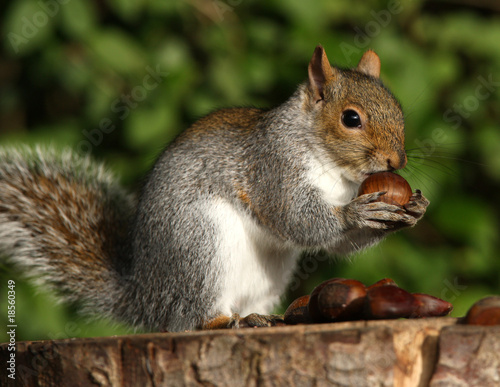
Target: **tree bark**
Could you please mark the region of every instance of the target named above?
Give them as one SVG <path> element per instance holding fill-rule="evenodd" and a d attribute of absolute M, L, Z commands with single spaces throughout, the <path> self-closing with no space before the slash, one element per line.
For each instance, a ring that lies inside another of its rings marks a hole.
<path fill-rule="evenodd" d="M 10 355 L 6 344 L 0 345 L 0 386 L 141 386 L 346 386 L 492 386 L 500 384 L 500 326 L 488 327 L 457 325 L 454 318 L 429 318 L 431 319 L 363 321 L 315 325 L 304 325 L 269 328 L 133 335 L 118 337 L 92 338 L 17 343 L 15 381 L 9 378 L 4 366 Z"/>

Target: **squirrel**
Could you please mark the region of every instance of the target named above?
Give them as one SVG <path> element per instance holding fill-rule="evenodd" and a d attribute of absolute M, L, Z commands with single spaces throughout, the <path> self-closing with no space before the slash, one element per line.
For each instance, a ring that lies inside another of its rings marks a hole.
<path fill-rule="evenodd" d="M 145 180 L 137 198 L 125 191 L 101 164 L 69 151 L 58 153 L 49 149 L 0 149 L 0 254 L 25 271 L 57 289 L 66 300 L 80 302 L 85 311 L 105 315 L 148 330 L 166 331 L 276 325 L 281 316 L 270 314 L 285 292 L 301 253 L 322 250 L 338 255 L 347 255 L 374 244 L 393 231 L 414 226 L 426 211 L 429 201 L 417 189 L 404 209 L 377 200 L 384 192 L 356 196 L 362 180 L 372 173 L 400 169 L 406 166 L 404 118 L 400 104 L 380 80 L 380 59 L 374 51 L 365 51 L 356 68 L 344 69 L 331 66 L 324 49 L 318 45 L 308 66 L 308 77 L 287 101 L 273 109 L 231 108 L 216 111 L 202 118 L 178 136 L 159 156 Z"/>

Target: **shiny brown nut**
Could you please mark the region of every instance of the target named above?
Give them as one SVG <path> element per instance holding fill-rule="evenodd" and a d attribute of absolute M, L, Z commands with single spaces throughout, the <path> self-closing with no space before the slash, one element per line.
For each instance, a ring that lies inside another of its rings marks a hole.
<path fill-rule="evenodd" d="M 463 323 L 471 325 L 480 325 L 485 326 L 500 325 L 500 296 L 491 296 L 482 299 L 475 303 L 469 310 L 466 316 L 463 321 Z"/>
<path fill-rule="evenodd" d="M 361 282 L 354 280 L 338 280 L 340 281 L 330 282 L 324 286 L 319 293 L 318 298 L 318 309 L 323 318 L 329 321 L 340 321 L 355 320 L 360 318 L 363 310 L 364 300 L 366 293 L 366 287 Z"/>
<path fill-rule="evenodd" d="M 313 290 L 310 295 L 308 306 L 308 311 L 311 318 L 313 322 L 323 322 L 327 321 L 321 313 L 319 309 L 318 302 L 318 297 L 320 292 L 327 284 L 341 280 L 344 280 L 341 278 L 334 278 L 323 282 L 316 286 Z"/>
<path fill-rule="evenodd" d="M 312 320 L 309 314 L 308 307 L 309 300 L 310 296 L 306 295 L 298 298 L 291 303 L 285 312 L 284 316 L 284 320 L 286 324 L 305 324 L 312 323 Z"/>
<path fill-rule="evenodd" d="M 446 316 L 452 311 L 453 307 L 451 303 L 430 295 L 419 293 L 413 293 L 413 296 L 416 300 L 416 308 L 411 316 L 412 318 L 431 317 L 435 317 Z"/>
<path fill-rule="evenodd" d="M 358 196 L 366 194 L 384 191 L 387 194 L 380 196 L 378 200 L 394 205 L 403 206 L 408 203 L 412 195 L 412 191 L 410 186 L 406 180 L 401 176 L 391 172 L 380 172 L 372 174 L 366 179 L 362 183 L 358 191 Z"/>
<path fill-rule="evenodd" d="M 410 317 L 417 307 L 417 302 L 413 295 L 401 288 L 391 285 L 375 287 L 367 291 L 364 313 L 367 319 L 384 319 L 405 318 Z"/>
<path fill-rule="evenodd" d="M 378 281 L 367 287 L 367 290 L 369 290 L 375 287 L 384 286 L 388 285 L 397 286 L 396 282 L 389 278 L 385 278 Z"/>

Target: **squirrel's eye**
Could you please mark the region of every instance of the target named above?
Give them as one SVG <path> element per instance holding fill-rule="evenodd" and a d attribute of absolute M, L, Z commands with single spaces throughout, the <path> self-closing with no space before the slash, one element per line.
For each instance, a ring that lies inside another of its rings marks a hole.
<path fill-rule="evenodd" d="M 351 109 L 350 109 L 343 111 L 342 118 L 342 123 L 348 128 L 360 128 L 362 125 L 360 115 L 355 111 Z"/>

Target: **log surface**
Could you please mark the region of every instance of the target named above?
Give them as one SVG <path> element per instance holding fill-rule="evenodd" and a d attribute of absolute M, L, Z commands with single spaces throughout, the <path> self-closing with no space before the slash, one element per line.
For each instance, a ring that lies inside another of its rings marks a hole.
<path fill-rule="evenodd" d="M 416 320 L 386 320 L 250 329 L 134 335 L 115 337 L 75 339 L 17 343 L 16 360 L 16 381 L 9 379 L 4 368 L 0 372 L 0 385 L 5 386 L 178 386 L 431 386 L 500 386 L 500 326 L 488 327 L 457 325 L 454 318 L 432 318 Z M 0 362 L 4 365 L 10 355 L 5 344 L 0 346 Z"/>

